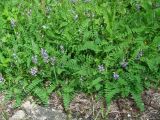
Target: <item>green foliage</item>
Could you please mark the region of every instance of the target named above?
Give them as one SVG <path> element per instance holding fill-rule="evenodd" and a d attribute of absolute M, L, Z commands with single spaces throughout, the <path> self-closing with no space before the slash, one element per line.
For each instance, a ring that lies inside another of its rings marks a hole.
<path fill-rule="evenodd" d="M 27 91 L 25 92 L 30 92 L 31 91 L 37 86 L 39 86 L 37 85 L 43 81 L 41 80 L 36 79 L 34 80 L 27 86 L 25 90 Z"/>
<path fill-rule="evenodd" d="M 160 13 L 159 0 L 116 0 L 112 1 L 98 0 L 76 0 L 74 3 L 73 0 L 43 0 L 46 2 L 40 2 L 40 0 L 25 1 L 17 0 L 0 0 L 0 12 L 1 10 L 0 20 L 0 90 L 5 91 L 7 99 L 15 99 L 16 101 L 15 107 L 19 107 L 25 96 L 32 95 L 39 99 L 42 103 L 47 104 L 50 94 L 54 91 L 60 91 L 62 96 L 65 109 L 67 109 L 73 97 L 75 92 L 84 92 L 88 94 L 96 94 L 101 95 L 106 98 L 107 105 L 109 106 L 112 100 L 121 97 L 125 97 L 132 96 L 140 110 L 144 111 L 144 106 L 140 96 L 143 90 L 154 86 L 158 88 L 160 80 L 160 25 Z"/>
<path fill-rule="evenodd" d="M 69 85 L 70 86 L 64 86 L 62 90 L 64 90 L 62 92 L 62 96 L 63 100 L 64 108 L 67 110 L 73 96 L 74 89 Z"/>
<path fill-rule="evenodd" d="M 142 100 L 141 96 L 138 92 L 138 94 L 133 92 L 132 94 L 131 92 L 131 94 L 137 105 L 137 107 L 139 107 L 141 111 L 144 111 L 144 104 Z"/>
<path fill-rule="evenodd" d="M 45 89 L 41 87 L 42 88 L 37 87 L 33 90 L 36 97 L 37 95 L 39 99 L 45 104 L 49 103 L 48 102 L 49 96 Z"/>

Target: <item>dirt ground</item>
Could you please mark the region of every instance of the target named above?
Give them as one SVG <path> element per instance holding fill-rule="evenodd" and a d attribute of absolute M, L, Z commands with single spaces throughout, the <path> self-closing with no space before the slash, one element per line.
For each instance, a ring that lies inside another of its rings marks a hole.
<path fill-rule="evenodd" d="M 104 101 L 105 100 L 100 100 L 96 101 L 94 96 L 86 96 L 86 95 L 82 93 L 77 95 L 73 100 L 70 105 L 69 111 L 71 112 L 72 116 L 74 116 L 76 118 L 81 118 L 84 120 L 128 120 L 160 120 L 160 91 L 150 90 L 149 91 L 145 91 L 142 95 L 145 107 L 145 111 L 144 112 L 140 112 L 140 111 L 135 104 L 135 103 L 132 98 L 128 99 L 122 99 L 114 100 L 111 105 L 110 107 L 110 111 L 107 111 L 106 109 L 106 105 Z M 62 103 L 61 101 L 55 93 L 52 96 L 51 106 L 57 109 L 59 109 L 63 111 Z M 107 117 L 106 115 L 107 112 Z"/>
<path fill-rule="evenodd" d="M 70 118 L 73 118 L 79 120 L 160 120 L 160 90 L 148 90 L 150 91 L 145 91 L 142 95 L 145 107 L 145 111 L 144 112 L 140 112 L 140 110 L 136 107 L 135 103 L 131 98 L 125 99 L 118 99 L 113 101 L 110 107 L 110 108 L 109 112 L 108 110 L 107 112 L 106 105 L 103 99 L 99 100 L 95 100 L 95 96 L 88 96 L 83 93 L 78 93 L 74 98 L 70 104 L 69 109 L 65 112 L 62 103 L 62 101 L 59 96 L 55 93 L 52 94 L 49 103 L 49 107 L 66 114 L 70 120 Z M 13 100 L 12 102 L 4 103 L 0 102 L 0 118 L 5 120 L 6 120 L 10 119 L 8 118 L 14 115 L 14 113 L 19 109 L 13 109 Z M 4 100 L 4 96 L 0 95 L 0 101 Z"/>

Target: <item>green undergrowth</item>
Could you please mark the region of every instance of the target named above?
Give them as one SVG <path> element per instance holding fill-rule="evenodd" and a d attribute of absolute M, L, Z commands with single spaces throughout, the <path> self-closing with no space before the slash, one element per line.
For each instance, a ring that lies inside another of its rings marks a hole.
<path fill-rule="evenodd" d="M 75 93 L 79 92 L 83 92 L 87 94 L 95 94 L 100 98 L 105 98 L 108 107 L 112 100 L 118 98 L 132 97 L 142 112 L 144 109 L 144 105 L 141 98 L 141 94 L 144 90 L 152 87 L 156 88 L 159 86 L 160 78 L 160 4 L 159 0 L 40 0 L 1 0 L 0 3 L 0 80 L 0 90 L 6 93 L 6 98 L 16 100 L 15 107 L 18 107 L 25 98 L 30 95 L 34 96 L 44 104 L 47 104 L 50 94 L 55 91 L 59 91 L 63 100 L 64 106 L 66 110 Z"/>

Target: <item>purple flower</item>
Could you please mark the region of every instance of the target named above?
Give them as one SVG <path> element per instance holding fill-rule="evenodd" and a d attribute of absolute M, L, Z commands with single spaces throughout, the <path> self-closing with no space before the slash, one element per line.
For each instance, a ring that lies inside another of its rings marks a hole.
<path fill-rule="evenodd" d="M 122 68 L 126 68 L 128 64 L 128 62 L 127 62 L 124 60 L 120 63 Z"/>
<path fill-rule="evenodd" d="M 11 19 L 10 22 L 12 28 L 14 28 L 16 25 L 16 23 L 14 19 Z"/>
<path fill-rule="evenodd" d="M 98 65 L 98 69 L 100 73 L 101 72 L 105 71 L 104 65 Z"/>
<path fill-rule="evenodd" d="M 32 57 L 32 62 L 35 64 L 39 63 L 38 62 L 37 55 L 33 56 Z"/>
<path fill-rule="evenodd" d="M 118 74 L 114 72 L 113 74 L 113 78 L 116 80 L 120 79 L 119 78 L 119 75 Z"/>
<path fill-rule="evenodd" d="M 37 67 L 32 67 L 34 68 L 31 68 L 30 72 L 32 76 L 36 76 L 38 72 L 38 71 Z"/>
<path fill-rule="evenodd" d="M 136 60 L 140 60 L 140 59 L 143 55 L 143 51 L 142 50 L 140 51 L 139 52 L 136 57 Z"/>
<path fill-rule="evenodd" d="M 0 74 L 0 83 L 4 81 L 4 79 L 1 73 Z"/>
<path fill-rule="evenodd" d="M 55 57 L 51 57 L 50 59 L 51 65 L 55 65 L 56 61 L 56 58 Z"/>
<path fill-rule="evenodd" d="M 41 54 L 45 63 L 48 63 L 49 61 L 49 56 L 46 50 L 42 48 L 41 49 Z"/>

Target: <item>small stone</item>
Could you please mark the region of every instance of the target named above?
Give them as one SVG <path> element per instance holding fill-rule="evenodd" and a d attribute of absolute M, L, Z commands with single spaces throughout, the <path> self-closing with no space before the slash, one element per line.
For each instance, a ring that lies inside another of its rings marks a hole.
<path fill-rule="evenodd" d="M 22 110 L 17 111 L 11 118 L 8 119 L 11 120 L 24 120 L 26 115 L 24 111 Z"/>
<path fill-rule="evenodd" d="M 30 113 L 30 112 L 35 110 L 37 106 L 36 105 L 36 104 L 29 102 L 31 101 L 25 101 L 27 102 L 23 103 L 21 107 L 27 112 Z"/>
<path fill-rule="evenodd" d="M 126 116 L 131 117 L 131 115 L 129 114 Z"/>
<path fill-rule="evenodd" d="M 30 101 L 26 101 L 23 105 L 22 103 L 22 107 L 27 108 L 31 106 L 31 105 Z"/>

